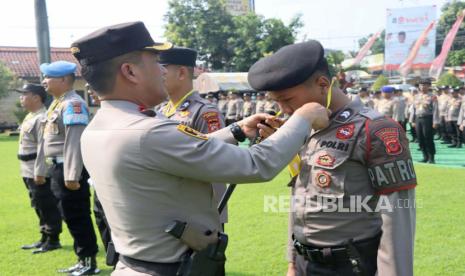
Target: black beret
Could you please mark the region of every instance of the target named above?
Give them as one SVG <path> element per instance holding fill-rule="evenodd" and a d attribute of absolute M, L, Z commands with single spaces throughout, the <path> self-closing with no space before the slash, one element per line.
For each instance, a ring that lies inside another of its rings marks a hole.
<path fill-rule="evenodd" d="M 42 100 L 42 102 L 44 102 L 47 96 L 47 94 L 45 89 L 43 86 L 39 84 L 29 83 L 30 84 L 25 84 L 22 88 L 18 89 L 15 89 L 15 92 L 16 91 L 23 94 L 26 93 L 31 93 L 39 96 Z"/>
<path fill-rule="evenodd" d="M 196 63 L 197 56 L 197 52 L 195 50 L 188 48 L 178 47 L 174 47 L 174 48 L 164 51 L 160 53 L 160 59 L 159 63 L 163 65 L 180 65 L 184 66 L 195 67 Z"/>
<path fill-rule="evenodd" d="M 322 45 L 316 40 L 310 40 L 305 42 L 284 46 L 271 56 L 264 57 L 255 63 L 250 69 L 248 75 L 249 84 L 256 90 L 267 90 L 274 91 L 286 89 L 301 84 L 306 80 L 317 70 L 323 67 L 327 69 L 327 63 L 324 57 L 324 50 Z"/>
<path fill-rule="evenodd" d="M 146 50 L 159 52 L 172 48 L 172 43 L 160 43 L 154 42 L 143 22 L 137 22 L 123 23 L 102 28 L 72 43 L 71 48 L 71 52 L 82 65 L 88 65 L 104 61 L 128 53 L 141 50 Z"/>

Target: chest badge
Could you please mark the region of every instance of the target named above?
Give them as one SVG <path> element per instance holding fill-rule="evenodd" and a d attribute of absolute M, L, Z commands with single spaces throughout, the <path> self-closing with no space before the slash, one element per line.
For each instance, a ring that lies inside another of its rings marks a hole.
<path fill-rule="evenodd" d="M 355 128 L 355 125 L 353 124 L 347 124 L 349 125 L 345 125 L 338 128 L 336 132 L 336 138 L 341 140 L 345 140 L 349 139 L 353 136 Z"/>
<path fill-rule="evenodd" d="M 179 113 L 181 118 L 182 117 L 185 118 L 183 117 L 188 117 L 190 114 L 191 113 L 187 110 L 184 110 Z"/>
<path fill-rule="evenodd" d="M 187 109 L 190 105 L 190 101 L 188 100 L 184 101 L 180 106 L 180 110 L 183 111 L 187 110 Z"/>
<path fill-rule="evenodd" d="M 337 116 L 335 120 L 341 122 L 346 122 L 351 117 L 354 112 L 353 113 L 352 109 L 348 108 L 343 111 Z"/>
<path fill-rule="evenodd" d="M 322 188 L 326 188 L 330 186 L 331 182 L 331 177 L 327 172 L 321 171 L 317 173 L 315 179 L 317 185 Z"/>
<path fill-rule="evenodd" d="M 319 156 L 318 157 L 316 161 L 317 164 L 321 166 L 327 167 L 331 167 L 333 166 L 335 162 L 335 158 L 332 156 L 326 153 Z"/>

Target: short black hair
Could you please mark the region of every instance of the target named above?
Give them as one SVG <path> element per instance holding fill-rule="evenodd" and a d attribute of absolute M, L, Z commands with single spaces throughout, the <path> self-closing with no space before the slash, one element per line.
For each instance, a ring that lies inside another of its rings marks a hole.
<path fill-rule="evenodd" d="M 400 35 L 406 36 L 406 32 L 404 31 L 402 31 L 397 34 Z"/>
<path fill-rule="evenodd" d="M 138 51 L 125 54 L 112 59 L 88 65 L 82 65 L 81 73 L 83 77 L 88 83 L 93 90 L 99 95 L 104 95 L 109 93 L 114 87 L 117 73 L 120 67 L 124 63 L 129 62 L 138 64 L 141 60 L 141 51 Z"/>

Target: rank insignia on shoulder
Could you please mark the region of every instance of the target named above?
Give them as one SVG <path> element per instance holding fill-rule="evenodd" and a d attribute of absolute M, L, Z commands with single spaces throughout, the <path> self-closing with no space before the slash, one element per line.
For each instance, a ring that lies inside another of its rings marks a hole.
<path fill-rule="evenodd" d="M 392 128 L 383 128 L 377 131 L 375 134 L 378 138 L 382 140 L 384 144 L 386 149 L 386 153 L 389 155 L 397 155 L 401 154 L 403 150 L 402 146 L 400 142 L 399 133 L 399 129 L 394 127 L 390 127 Z"/>
<path fill-rule="evenodd" d="M 330 167 L 334 165 L 335 161 L 336 161 L 334 157 L 326 153 L 325 153 L 317 157 L 316 163 L 321 166 L 328 167 Z"/>
<path fill-rule="evenodd" d="M 348 109 L 343 110 L 336 118 L 335 120 L 341 122 L 345 122 L 351 117 L 353 113 L 352 109 L 348 108 Z"/>
<path fill-rule="evenodd" d="M 345 140 L 349 139 L 353 136 L 355 128 L 355 125 L 353 124 L 347 124 L 349 125 L 345 125 L 338 128 L 336 132 L 336 138 L 340 139 L 341 140 Z"/>
<path fill-rule="evenodd" d="M 180 106 L 180 110 L 183 111 L 187 110 L 187 109 L 190 105 L 190 101 L 188 100 L 184 101 Z"/>
<path fill-rule="evenodd" d="M 322 188 L 326 188 L 330 186 L 331 182 L 331 177 L 327 172 L 321 171 L 317 173 L 315 179 L 317 185 Z"/>
<path fill-rule="evenodd" d="M 208 136 L 188 126 L 183 124 L 179 124 L 177 127 L 177 130 L 187 135 L 200 139 L 204 140 L 208 140 Z"/>

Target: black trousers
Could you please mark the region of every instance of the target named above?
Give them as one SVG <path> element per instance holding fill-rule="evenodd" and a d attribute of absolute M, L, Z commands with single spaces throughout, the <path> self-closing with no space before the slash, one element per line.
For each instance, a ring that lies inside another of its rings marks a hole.
<path fill-rule="evenodd" d="M 50 187 L 50 178 L 46 178 L 45 184 L 39 185 L 35 185 L 34 179 L 30 178 L 22 178 L 28 190 L 31 202 L 31 206 L 34 208 L 39 220 L 40 233 L 47 236 L 54 236 L 56 239 L 62 231 L 62 221 L 59 209 L 57 200 L 53 194 Z"/>
<path fill-rule="evenodd" d="M 77 256 L 80 258 L 90 257 L 96 255 L 98 251 L 96 236 L 91 219 L 90 202 L 90 193 L 88 181 L 89 176 L 85 168 L 84 168 L 79 181 L 80 185 L 79 189 L 74 191 L 70 190 L 65 187 L 63 168 L 63 164 L 54 164 L 51 168 L 51 187 L 54 194 L 58 199 L 60 211 L 74 241 L 74 250 Z"/>
<path fill-rule="evenodd" d="M 397 122 L 403 129 L 404 131 L 408 130 L 406 128 L 407 120 L 403 120 L 405 121 L 397 121 Z"/>
<path fill-rule="evenodd" d="M 94 193 L 94 203 L 93 210 L 95 218 L 95 221 L 99 231 L 105 250 L 106 252 L 107 250 L 109 242 L 111 242 L 111 232 L 102 206 L 98 198 L 96 193 Z"/>
<path fill-rule="evenodd" d="M 444 141 L 450 141 L 449 132 L 448 134 L 447 124 L 445 120 L 445 116 L 441 116 L 441 121 L 439 129 L 440 135 Z"/>
<path fill-rule="evenodd" d="M 416 130 L 419 143 L 421 149 L 425 155 L 434 155 L 436 152 L 434 141 L 433 121 L 433 117 L 434 116 L 431 115 L 427 116 L 417 117 L 415 122 L 416 126 Z"/>
<path fill-rule="evenodd" d="M 461 144 L 462 138 L 461 132 L 457 123 L 457 121 L 448 121 L 447 124 L 447 129 L 451 142 L 455 145 Z"/>

